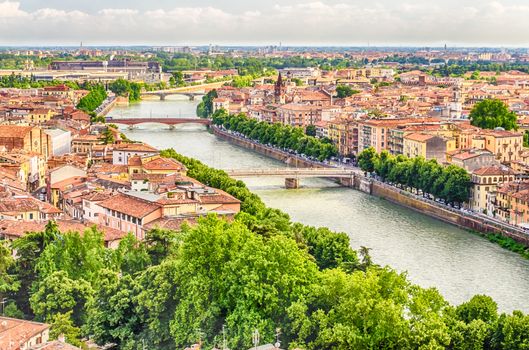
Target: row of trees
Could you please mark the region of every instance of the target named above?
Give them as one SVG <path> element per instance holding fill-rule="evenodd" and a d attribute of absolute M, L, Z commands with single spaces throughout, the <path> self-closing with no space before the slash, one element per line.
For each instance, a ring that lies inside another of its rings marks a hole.
<path fill-rule="evenodd" d="M 359 61 L 349 58 L 308 58 L 300 56 L 286 57 L 272 57 L 268 58 L 248 57 L 237 58 L 225 56 L 217 56 L 213 58 L 206 56 L 198 56 L 190 54 L 178 53 L 174 54 L 158 52 L 156 58 L 162 65 L 165 71 L 172 71 L 193 70 L 199 68 L 207 68 L 216 70 L 223 69 L 237 69 L 240 75 L 261 75 L 267 70 L 278 69 L 292 67 L 319 67 L 325 70 L 359 67 L 363 65 L 364 61 Z"/>
<path fill-rule="evenodd" d="M 203 96 L 202 100 L 197 106 L 197 111 L 196 109 L 197 116 L 201 117 L 202 118 L 206 118 L 210 117 L 213 113 L 213 100 L 218 97 L 217 91 L 215 89 L 211 90 Z"/>
<path fill-rule="evenodd" d="M 52 337 L 63 333 L 71 343 L 78 344 L 80 336 L 89 336 L 99 344 L 115 344 L 118 349 L 168 349 L 181 348 L 202 339 L 204 348 L 221 345 L 223 328 L 230 348 L 249 348 L 253 329 L 259 329 L 262 343 L 273 342 L 276 328 L 281 328 L 282 348 L 332 349 L 524 349 L 529 338 L 529 317 L 519 312 L 498 315 L 496 302 L 485 296 L 477 296 L 457 307 L 450 306 L 435 289 L 424 289 L 410 284 L 405 275 L 372 264 L 368 254 L 359 258 L 350 248 L 347 235 L 292 223 L 286 214 L 269 208 L 240 181 L 229 178 L 225 172 L 210 168 L 198 161 L 179 155 L 172 149 L 161 153 L 179 160 L 189 169 L 189 174 L 209 185 L 219 187 L 242 200 L 242 212 L 230 223 L 213 216 L 203 219 L 194 227 L 184 226 L 180 232 L 156 229 L 147 233 L 145 240 L 140 242 L 129 234 L 115 250 L 105 248 L 102 235 L 94 229 L 82 233 L 60 233 L 52 221 L 43 232 L 31 233 L 13 243 L 18 259 L 13 259 L 5 243 L 0 244 L 0 297 L 16 298 L 16 305 L 9 301 L 5 312 L 12 316 L 23 313 L 52 323 Z"/>
<path fill-rule="evenodd" d="M 128 97 L 130 102 L 135 102 L 141 100 L 141 95 L 142 85 L 141 83 L 131 82 L 127 80 L 123 79 L 118 79 L 113 82 L 109 84 L 108 89 L 114 93 L 118 96 Z"/>
<path fill-rule="evenodd" d="M 52 86 L 64 84 L 74 89 L 80 89 L 82 85 L 72 81 L 58 81 L 60 80 L 44 81 L 37 80 L 32 76 L 27 77 L 19 74 L 17 75 L 13 74 L 0 77 L 0 88 L 17 88 L 21 89 L 36 88 L 40 88 L 48 86 Z"/>
<path fill-rule="evenodd" d="M 230 115 L 223 109 L 216 111 L 213 115 L 213 123 L 216 125 L 221 125 L 228 129 L 242 134 L 251 139 L 259 142 L 263 144 L 270 144 L 283 149 L 287 149 L 302 154 L 313 157 L 321 161 L 328 159 L 338 154 L 337 148 L 333 144 L 305 134 L 302 128 L 285 125 L 278 123 L 271 124 L 266 122 L 260 122 L 252 118 L 248 118 L 245 114 Z"/>
<path fill-rule="evenodd" d="M 103 102 L 107 97 L 107 93 L 103 84 L 94 84 L 89 87 L 89 91 L 90 91 L 87 95 L 80 99 L 79 103 L 77 104 L 77 108 L 86 112 L 92 115 L 92 117 L 95 117 L 94 112 Z"/>
<path fill-rule="evenodd" d="M 471 181 L 470 175 L 462 168 L 452 165 L 445 167 L 437 163 L 436 160 L 426 160 L 422 157 L 418 157 L 411 159 L 401 155 L 395 156 L 384 150 L 379 154 L 372 148 L 367 148 L 358 155 L 358 164 L 363 171 L 377 174 L 383 181 L 395 184 L 404 188 L 413 189 L 417 192 L 421 191 L 424 196 L 428 194 L 452 204 L 457 203 L 462 203 L 468 201 L 470 195 Z"/>

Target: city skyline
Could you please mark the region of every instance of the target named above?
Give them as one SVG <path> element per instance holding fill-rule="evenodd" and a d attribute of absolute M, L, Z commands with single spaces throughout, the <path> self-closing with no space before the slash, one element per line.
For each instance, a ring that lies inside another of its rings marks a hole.
<path fill-rule="evenodd" d="M 473 0 L 435 2 L 411 0 L 397 3 L 386 0 L 374 2 L 348 0 L 334 1 L 286 1 L 262 4 L 256 1 L 239 2 L 230 0 L 220 4 L 207 0 L 195 1 L 191 7 L 184 2 L 159 0 L 146 3 L 138 1 L 113 1 L 109 4 L 101 1 L 89 2 L 56 0 L 48 1 L 45 6 L 39 0 L 0 1 L 0 30 L 9 34 L 0 39 L 0 45 L 75 45 L 82 41 L 87 45 L 206 45 L 210 43 L 222 45 L 266 45 L 282 43 L 289 46 L 441 46 L 445 45 L 475 47 L 491 46 L 496 47 L 528 47 L 529 42 L 523 34 L 529 30 L 529 25 L 525 19 L 529 14 L 529 6 L 518 0 L 480 2 Z"/>

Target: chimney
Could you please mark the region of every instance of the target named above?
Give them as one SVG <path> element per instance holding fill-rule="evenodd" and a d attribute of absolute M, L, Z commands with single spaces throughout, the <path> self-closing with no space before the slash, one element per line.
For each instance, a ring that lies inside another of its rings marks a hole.
<path fill-rule="evenodd" d="M 62 343 L 65 343 L 66 342 L 65 337 L 65 336 L 62 332 L 58 337 L 58 341 Z"/>

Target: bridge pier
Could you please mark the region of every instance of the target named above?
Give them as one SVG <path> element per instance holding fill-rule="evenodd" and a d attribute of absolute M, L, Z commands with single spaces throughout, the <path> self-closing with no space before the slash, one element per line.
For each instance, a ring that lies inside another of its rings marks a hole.
<path fill-rule="evenodd" d="M 353 188 L 354 186 L 354 176 L 350 176 L 352 177 L 343 177 L 339 178 L 340 184 L 345 187 L 349 187 Z"/>
<path fill-rule="evenodd" d="M 166 95 L 164 94 L 159 94 L 160 100 L 160 101 L 164 101 L 166 99 Z"/>
<path fill-rule="evenodd" d="M 134 125 L 128 125 L 127 128 L 129 130 L 133 130 L 134 129 Z"/>
<path fill-rule="evenodd" d="M 191 94 L 189 96 L 189 100 L 192 101 L 194 101 L 195 100 L 195 96 Z"/>
<path fill-rule="evenodd" d="M 285 185 L 286 189 L 297 189 L 300 187 L 300 183 L 298 178 L 286 178 L 285 181 Z"/>
<path fill-rule="evenodd" d="M 174 130 L 175 129 L 175 125 L 174 124 L 170 124 L 172 125 L 169 125 L 169 130 Z"/>

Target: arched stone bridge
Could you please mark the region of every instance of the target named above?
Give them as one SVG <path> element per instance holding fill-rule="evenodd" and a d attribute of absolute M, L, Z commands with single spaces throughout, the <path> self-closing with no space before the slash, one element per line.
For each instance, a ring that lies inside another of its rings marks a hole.
<path fill-rule="evenodd" d="M 116 124 L 127 125 L 131 127 L 137 125 L 141 124 L 152 123 L 166 125 L 172 127 L 176 125 L 183 124 L 196 124 L 205 125 L 209 127 L 211 124 L 211 120 L 202 118 L 123 118 L 115 119 L 110 117 L 106 117 L 106 122 Z"/>
<path fill-rule="evenodd" d="M 161 100 L 165 100 L 166 97 L 172 95 L 183 95 L 188 96 L 193 101 L 195 97 L 204 95 L 208 90 L 219 88 L 225 84 L 232 81 L 220 81 L 222 82 L 209 83 L 205 84 L 180 87 L 169 89 L 150 91 L 145 91 L 140 94 L 143 96 L 158 96 Z"/>

